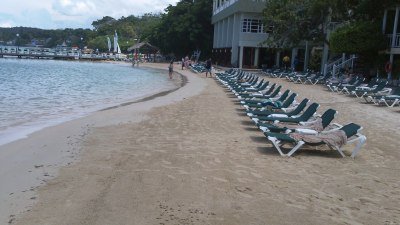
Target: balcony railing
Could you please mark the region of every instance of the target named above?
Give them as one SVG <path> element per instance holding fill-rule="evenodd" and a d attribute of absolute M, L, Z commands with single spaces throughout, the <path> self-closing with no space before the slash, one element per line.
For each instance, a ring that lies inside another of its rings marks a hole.
<path fill-rule="evenodd" d="M 240 0 L 227 0 L 229 1 L 224 1 L 220 6 L 215 8 L 213 12 L 213 15 L 216 15 L 217 14 L 228 7 L 235 3 L 239 1 Z"/>
<path fill-rule="evenodd" d="M 393 43 L 393 35 L 389 34 L 387 35 L 388 39 L 388 44 L 389 48 L 400 48 L 400 34 L 396 34 L 394 41 L 394 46 Z"/>
<path fill-rule="evenodd" d="M 239 1 L 240 0 L 224 0 L 226 1 L 222 1 L 222 3 L 218 6 L 214 5 L 216 6 L 214 6 L 213 15 L 219 14 L 218 13 L 227 8 L 235 3 Z M 251 0 L 251 2 L 255 2 L 257 3 L 262 2 L 266 2 L 266 0 Z"/>

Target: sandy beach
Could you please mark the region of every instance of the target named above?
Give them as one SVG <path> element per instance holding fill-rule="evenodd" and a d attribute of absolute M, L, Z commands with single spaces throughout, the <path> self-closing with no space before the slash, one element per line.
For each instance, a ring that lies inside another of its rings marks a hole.
<path fill-rule="evenodd" d="M 187 83 L 180 89 L 151 99 L 98 112 L 90 116 L 36 132 L 28 138 L 0 147 L 3 197 L 7 200 L 0 208 L 2 217 L 0 224 L 121 224 L 220 224 L 233 225 L 254 224 L 400 224 L 400 172 L 398 138 L 400 126 L 398 107 L 391 109 L 365 104 L 361 100 L 326 91 L 324 87 L 295 84 L 277 78 L 269 80 L 283 85 L 282 90 L 289 89 L 299 94 L 298 101 L 306 97 L 321 104 L 319 113 L 331 107 L 340 113 L 334 121 L 339 123 L 356 122 L 364 127 L 363 134 L 367 135 L 367 143 L 354 160 L 349 157 L 343 158 L 335 151 L 322 151 L 314 149 L 299 151 L 291 158 L 281 157 L 264 136 L 244 114 L 244 110 L 234 97 L 214 80 L 176 66 L 175 70 L 186 77 Z M 22 190 L 11 190 L 30 179 L 35 179 L 37 186 Z M 167 64 L 142 64 L 141 66 L 156 67 L 167 71 Z M 15 178 L 15 167 L 27 174 L 19 179 Z M 49 165 L 47 157 L 60 161 Z M 351 148 L 347 147 L 345 153 L 350 156 Z M 176 74 L 174 78 L 179 82 L 181 78 Z M 24 158 L 18 158 L 18 150 Z"/>

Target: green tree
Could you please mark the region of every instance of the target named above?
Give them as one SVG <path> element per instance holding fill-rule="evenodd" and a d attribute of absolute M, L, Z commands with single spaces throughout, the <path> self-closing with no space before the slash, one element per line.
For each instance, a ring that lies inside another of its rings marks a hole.
<path fill-rule="evenodd" d="M 387 47 L 384 35 L 380 31 L 380 24 L 375 22 L 367 21 L 357 21 L 337 29 L 330 37 L 331 50 L 336 52 L 340 52 L 360 54 L 375 54 L 379 52 L 377 51 L 383 50 Z"/>
<path fill-rule="evenodd" d="M 158 26 L 155 27 L 148 38 L 150 41 L 160 48 L 163 53 L 167 54 L 171 53 L 179 57 L 181 57 L 189 54 L 194 50 L 202 50 L 202 57 L 209 57 L 212 48 L 213 28 L 211 24 L 212 8 L 212 0 L 198 0 L 194 1 L 190 0 L 182 0 L 175 6 L 170 5 L 165 9 L 166 13 L 161 15 L 161 21 Z"/>
<path fill-rule="evenodd" d="M 373 0 L 359 0 L 355 6 L 352 15 L 352 20 L 348 22 L 345 26 L 339 28 L 332 33 L 329 41 L 331 50 L 335 52 L 355 54 L 359 55 L 363 62 L 364 72 L 368 72 L 375 68 L 379 68 L 385 59 L 378 54 L 387 48 L 387 42 L 385 36 L 381 33 L 382 28 L 381 26 L 384 9 L 394 4 L 394 1 L 388 0 L 375 1 Z"/>
<path fill-rule="evenodd" d="M 105 36 L 98 36 L 88 41 L 88 47 L 93 49 L 97 49 L 101 52 L 107 52 L 108 50 L 107 37 Z"/>
<path fill-rule="evenodd" d="M 341 23 L 348 20 L 350 16 L 349 12 L 354 8 L 354 0 L 279 0 L 267 0 L 265 10 L 263 11 L 265 24 L 269 27 L 273 28 L 267 41 L 272 46 L 284 48 L 289 48 L 297 46 L 301 41 L 308 40 L 312 40 L 316 43 L 321 44 L 325 38 L 326 31 L 331 22 Z"/>
<path fill-rule="evenodd" d="M 102 18 L 103 19 L 97 20 L 92 22 L 92 25 L 96 31 L 97 31 L 103 27 L 105 26 L 109 26 L 113 25 L 116 21 L 115 19 L 109 16 L 106 16 Z"/>

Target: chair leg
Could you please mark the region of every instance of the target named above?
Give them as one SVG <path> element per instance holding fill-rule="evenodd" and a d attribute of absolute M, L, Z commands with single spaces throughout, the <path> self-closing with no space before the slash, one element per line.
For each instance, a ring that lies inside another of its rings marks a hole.
<path fill-rule="evenodd" d="M 388 104 L 388 107 L 392 107 L 391 108 L 395 106 L 395 105 L 399 103 L 399 99 L 395 99 L 395 101 L 389 106 Z M 386 102 L 386 101 L 385 100 L 385 102 Z"/>
<path fill-rule="evenodd" d="M 367 93 L 367 92 L 362 93 L 359 97 L 357 94 L 357 92 L 355 92 L 355 94 L 357 98 L 361 98 L 365 96 Z"/>
<path fill-rule="evenodd" d="M 304 145 L 305 142 L 303 141 L 299 141 L 296 146 L 292 148 L 292 150 L 286 155 L 289 156 L 290 156 L 297 151 L 300 147 Z"/>
<path fill-rule="evenodd" d="M 258 128 L 264 132 L 262 133 L 269 132 L 269 129 L 266 127 L 261 126 Z"/>
<path fill-rule="evenodd" d="M 345 157 L 345 155 L 342 150 L 341 148 L 335 146 L 334 148 L 340 153 L 343 158 Z"/>
<path fill-rule="evenodd" d="M 273 137 L 268 137 L 268 138 L 272 143 L 277 150 L 280 154 L 282 156 L 287 156 L 287 155 L 283 153 L 279 145 L 279 140 L 277 138 Z"/>
<path fill-rule="evenodd" d="M 368 103 L 373 103 L 374 101 L 373 97 L 371 96 L 364 96 L 365 101 Z"/>
<path fill-rule="evenodd" d="M 359 141 L 354 149 L 353 149 L 351 157 L 354 159 L 357 154 L 360 150 L 363 145 L 364 145 L 366 141 L 366 137 L 364 136 L 360 136 L 359 139 Z"/>

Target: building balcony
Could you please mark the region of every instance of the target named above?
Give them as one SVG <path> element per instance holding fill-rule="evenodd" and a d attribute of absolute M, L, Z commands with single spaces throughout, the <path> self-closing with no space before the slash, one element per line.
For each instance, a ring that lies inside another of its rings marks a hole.
<path fill-rule="evenodd" d="M 214 0 L 213 3 L 213 17 L 214 17 L 221 13 L 222 14 L 227 14 L 225 13 L 231 14 L 239 11 L 244 12 L 255 12 L 260 13 L 265 8 L 266 0 Z"/>
<path fill-rule="evenodd" d="M 217 6 L 218 2 L 218 0 L 217 0 L 215 1 L 214 2 L 214 6 L 213 15 L 215 15 L 222 11 L 223 10 L 227 8 L 235 3 L 239 1 L 240 0 L 232 0 L 222 1 L 219 6 Z"/>
<path fill-rule="evenodd" d="M 393 39 L 393 35 L 391 34 L 387 34 L 388 40 L 388 47 L 391 48 L 400 48 L 400 33 L 397 33 L 395 36 L 394 40 Z M 394 41 L 394 43 L 392 42 Z"/>

